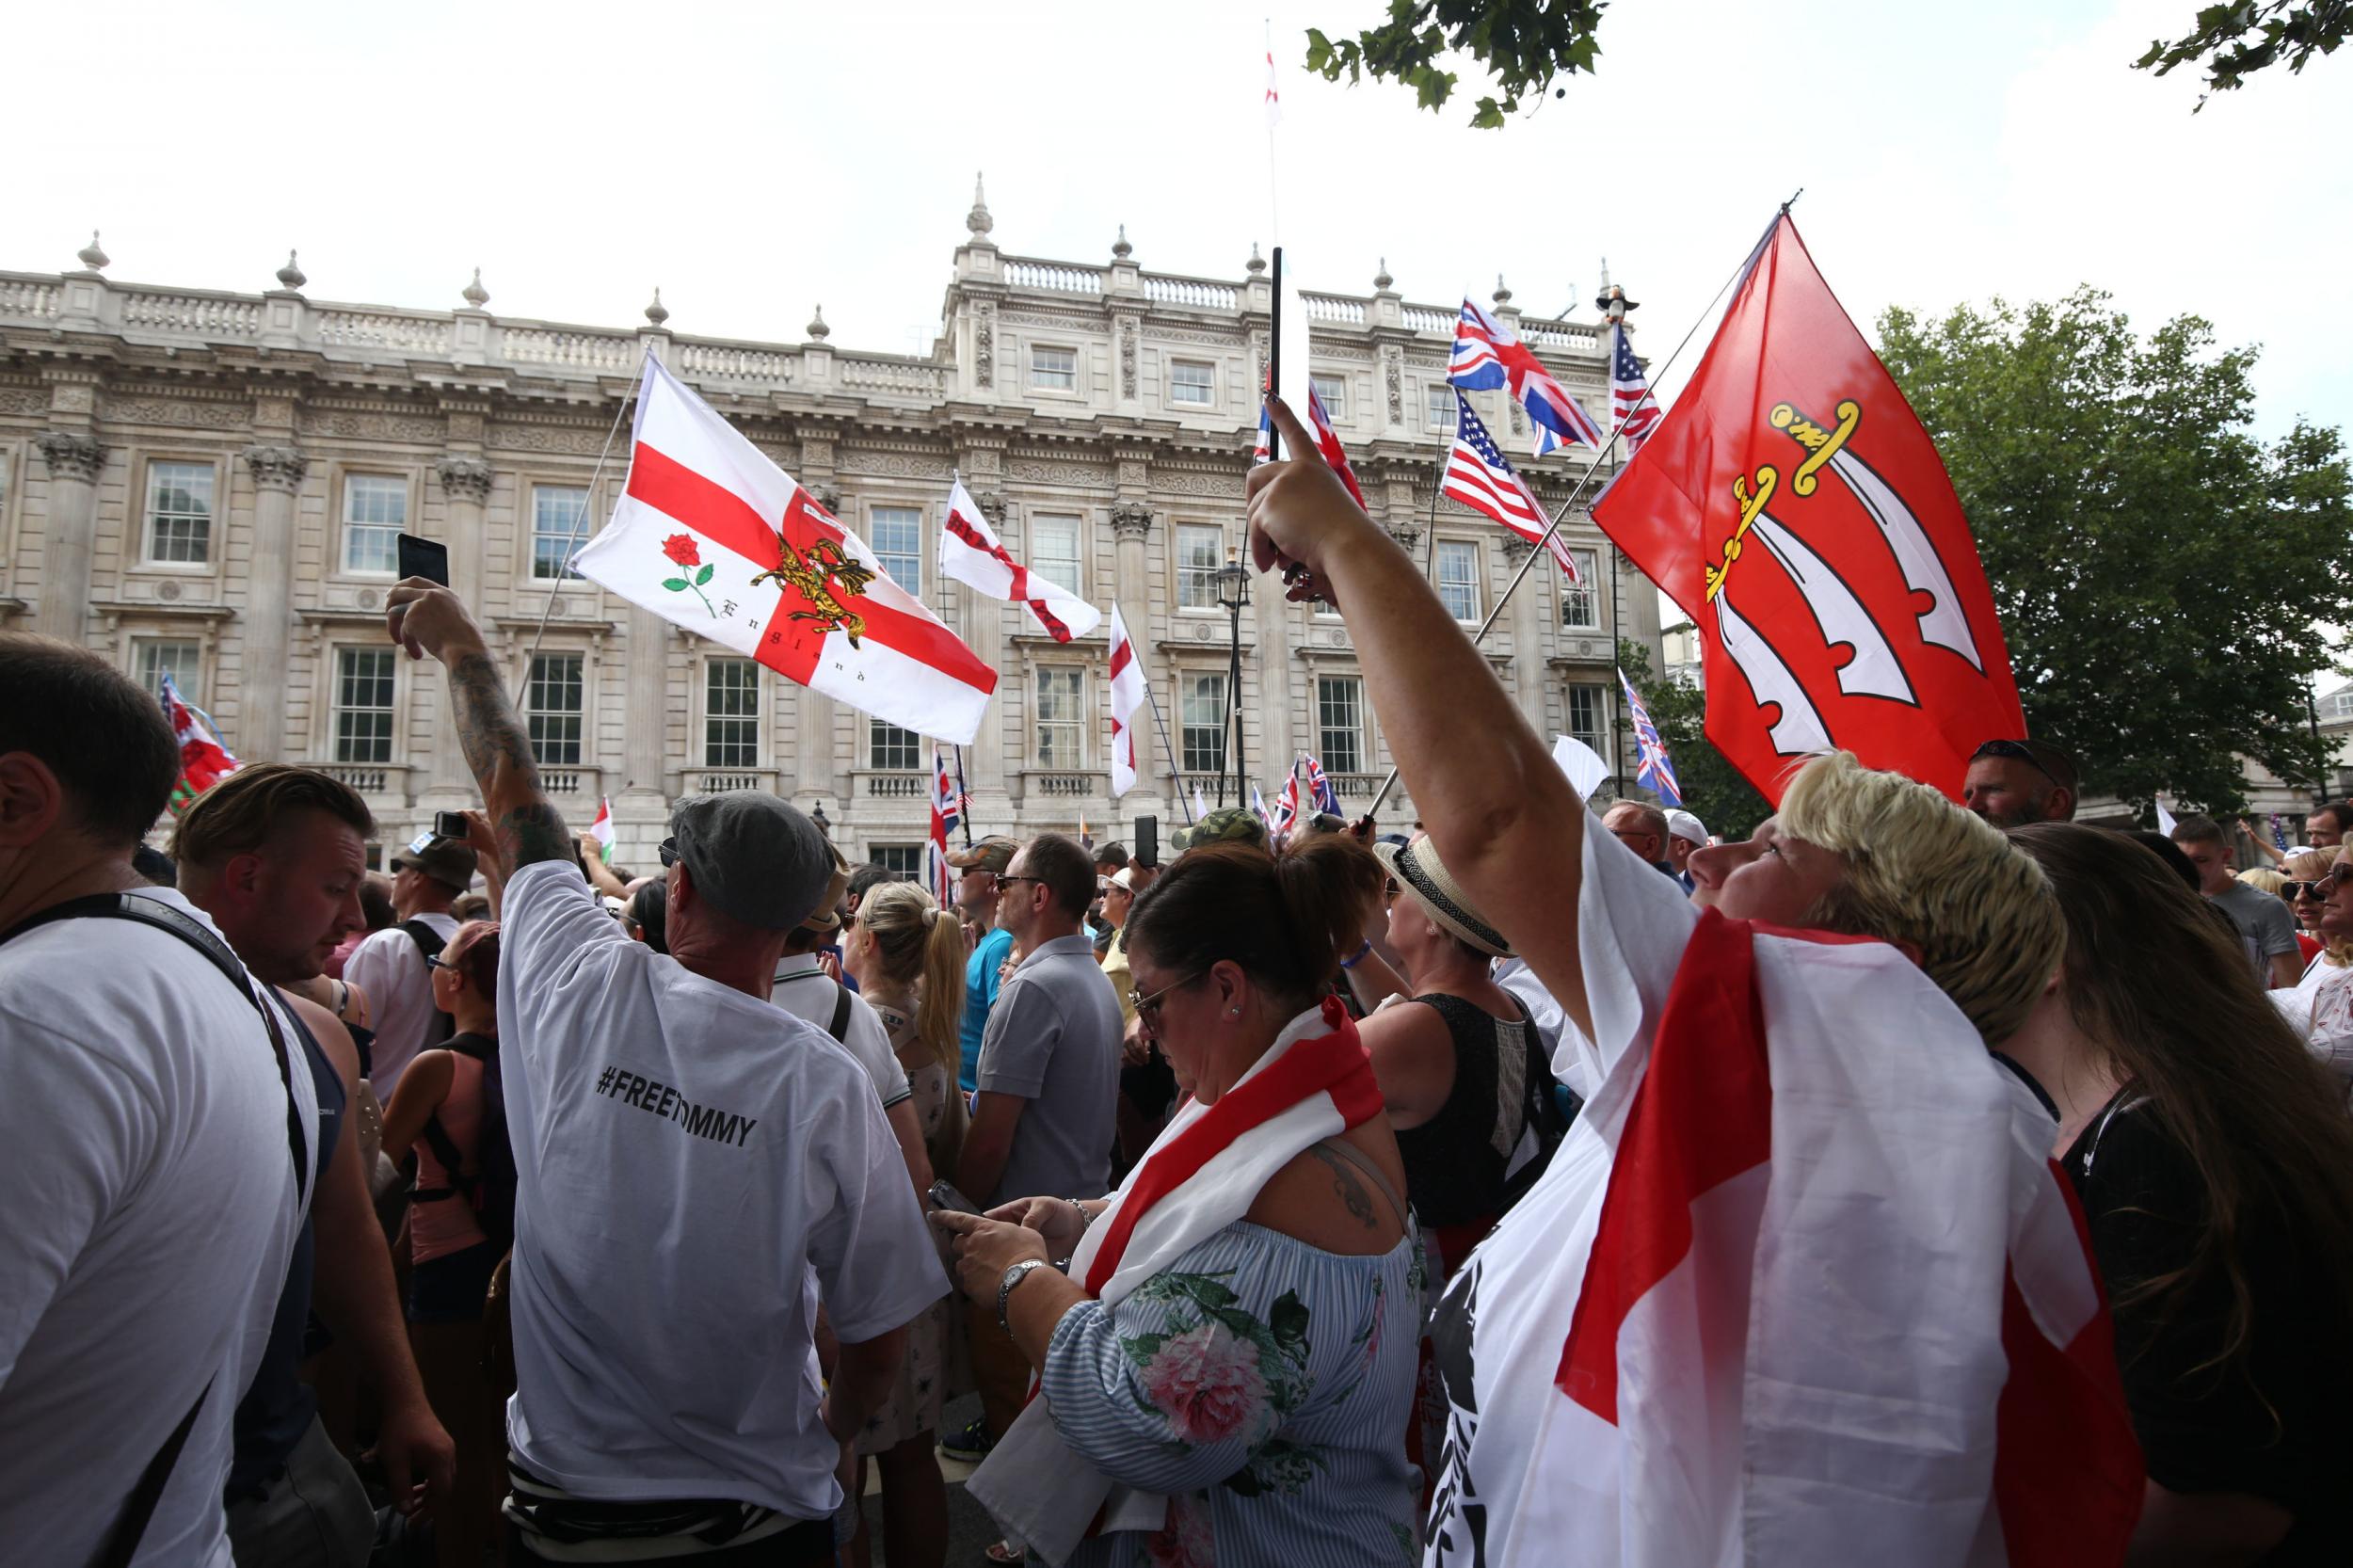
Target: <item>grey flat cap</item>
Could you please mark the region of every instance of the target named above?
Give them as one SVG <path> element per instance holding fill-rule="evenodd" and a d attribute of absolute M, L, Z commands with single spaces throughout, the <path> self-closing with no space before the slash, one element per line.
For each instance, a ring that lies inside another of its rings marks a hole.
<path fill-rule="evenodd" d="M 821 903 L 832 879 L 837 860 L 829 841 L 809 818 L 780 798 L 753 790 L 691 796 L 680 802 L 671 815 L 671 832 L 696 892 L 723 913 L 745 924 L 767 930 L 789 930 L 801 924 Z"/>

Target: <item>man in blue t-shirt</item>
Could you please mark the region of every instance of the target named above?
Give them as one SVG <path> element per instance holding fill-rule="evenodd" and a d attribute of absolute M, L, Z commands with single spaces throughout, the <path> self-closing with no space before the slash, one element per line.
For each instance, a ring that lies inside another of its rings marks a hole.
<path fill-rule="evenodd" d="M 1008 869 L 1018 843 L 1010 838 L 993 835 L 949 857 L 960 874 L 956 894 L 957 905 L 968 927 L 979 934 L 968 962 L 966 999 L 960 1032 L 961 1059 L 958 1080 L 966 1094 L 975 1091 L 977 1066 L 987 1018 L 1001 987 L 1000 970 L 1013 947 L 1013 935 L 996 924 L 1000 893 L 998 877 Z"/>

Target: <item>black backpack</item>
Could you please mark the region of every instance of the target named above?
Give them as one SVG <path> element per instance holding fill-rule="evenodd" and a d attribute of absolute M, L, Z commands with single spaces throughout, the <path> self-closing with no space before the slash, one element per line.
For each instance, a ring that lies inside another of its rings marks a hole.
<path fill-rule="evenodd" d="M 447 943 L 446 939 L 422 920 L 411 920 L 401 923 L 399 929 L 408 936 L 426 963 L 426 975 L 430 996 L 431 961 L 437 959 Z M 418 1049 L 435 1048 L 446 1043 L 455 1033 L 454 1018 L 448 1014 L 435 1008 Z"/>
<path fill-rule="evenodd" d="M 470 1205 L 488 1241 L 502 1253 L 513 1242 L 517 1173 L 509 1139 L 497 1043 L 471 1033 L 448 1039 L 443 1048 L 481 1063 L 483 1104 L 479 1126 L 474 1170 L 466 1171 L 460 1152 L 435 1112 L 428 1117 L 422 1133 L 452 1184 L 447 1188 L 417 1189 L 410 1200 L 417 1203 L 459 1199 Z"/>

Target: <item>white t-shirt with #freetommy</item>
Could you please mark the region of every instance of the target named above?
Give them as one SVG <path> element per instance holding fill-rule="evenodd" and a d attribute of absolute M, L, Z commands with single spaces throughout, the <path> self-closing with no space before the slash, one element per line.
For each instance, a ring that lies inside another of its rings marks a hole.
<path fill-rule="evenodd" d="M 1 1147 L 8 1151 L 10 1194 L 0 1215 L 0 1558 L 23 1563 L 84 1563 L 107 1537 L 137 1479 L 207 1384 L 202 1406 L 142 1537 L 136 1562 L 225 1568 L 231 1561 L 221 1500 L 232 1453 L 231 1415 L 258 1366 L 301 1218 L 288 1133 L 288 1089 L 258 1012 L 207 959 L 178 937 L 125 920 L 60 920 L 0 945 Z M 295 1105 L 306 1132 L 305 1182 L 315 1159 L 317 1110 L 312 1076 L 284 1016 Z M 153 888 L 143 894 L 211 924 L 176 892 Z"/>
<path fill-rule="evenodd" d="M 567 859 L 526 866 L 505 889 L 499 989 L 502 1070 L 519 1180 L 511 1302 L 519 1390 L 509 1405 L 509 1441 L 524 1469 L 579 1496 L 608 1499 L 728 1498 L 771 1507 L 800 1519 L 825 1518 L 838 1507 L 837 1447 L 823 1426 L 812 1326 L 820 1289 L 838 1337 L 856 1344 L 903 1326 L 949 1289 L 899 1153 L 865 1071 L 822 1030 L 628 940 Z"/>

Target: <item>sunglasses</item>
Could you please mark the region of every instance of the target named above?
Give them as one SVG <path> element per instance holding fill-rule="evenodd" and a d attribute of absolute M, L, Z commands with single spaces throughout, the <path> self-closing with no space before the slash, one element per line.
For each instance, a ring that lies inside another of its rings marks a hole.
<path fill-rule="evenodd" d="M 680 859 L 676 837 L 668 837 L 662 841 L 658 848 L 658 854 L 661 864 L 665 870 L 673 866 Z"/>
<path fill-rule="evenodd" d="M 2281 891 L 2282 897 L 2291 900 L 2305 898 L 2319 900 L 2324 896 L 2329 885 L 2326 878 L 2311 880 L 2289 880 L 2282 883 Z"/>
<path fill-rule="evenodd" d="M 1157 1030 L 1160 1012 L 1166 998 L 1176 991 L 1203 978 L 1204 971 L 1187 977 L 1162 988 L 1147 997 L 1131 988 L 1127 995 L 1140 1020 Z"/>
<path fill-rule="evenodd" d="M 428 968 L 449 970 L 456 973 L 456 965 L 436 954 L 425 956 L 424 960 Z"/>
<path fill-rule="evenodd" d="M 1042 886 L 1046 886 L 1044 878 L 1025 874 L 1019 875 L 1000 872 L 996 873 L 999 884 L 1028 882 Z"/>
<path fill-rule="evenodd" d="M 1990 756 L 2023 760 L 2059 788 L 2070 788 L 2057 778 L 2027 746 L 2019 742 L 1997 739 L 1986 742 L 1972 754 L 1971 761 Z"/>

